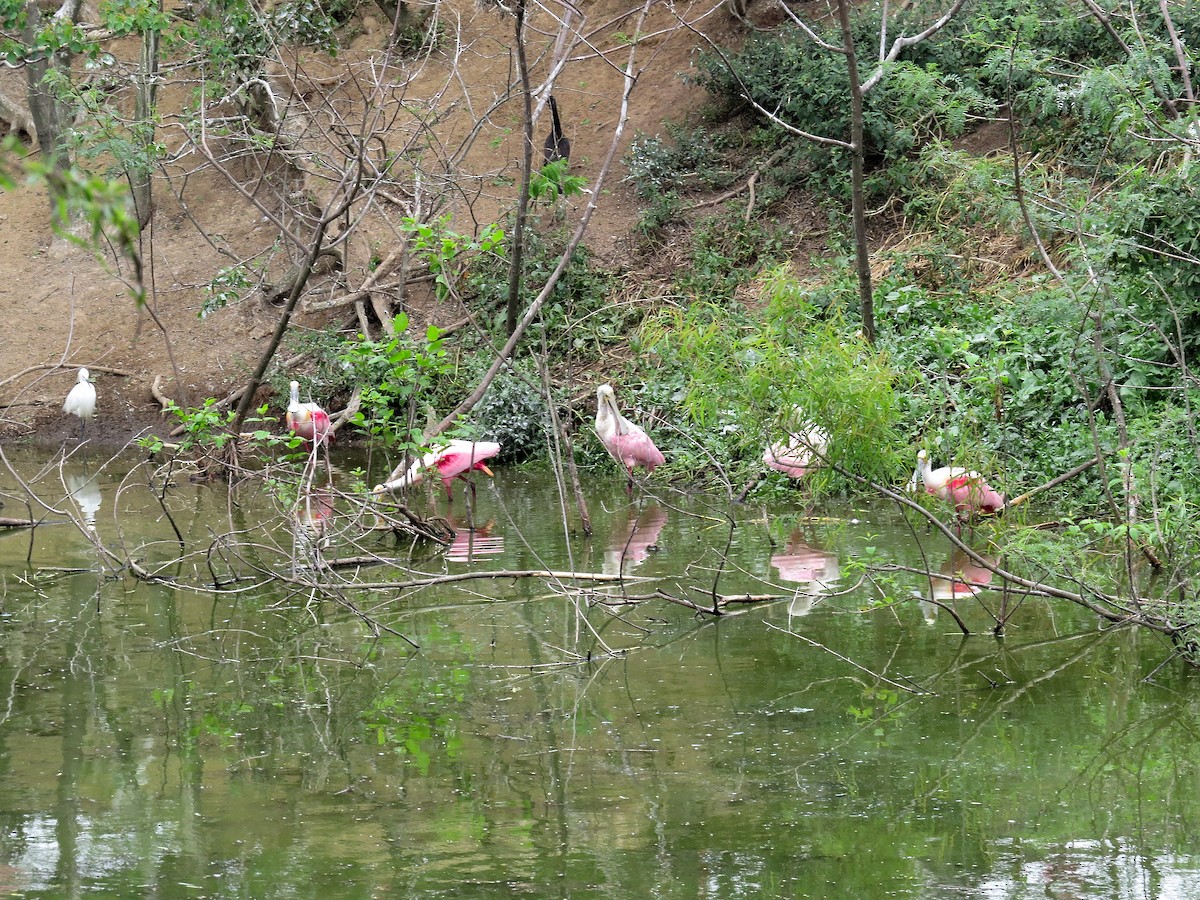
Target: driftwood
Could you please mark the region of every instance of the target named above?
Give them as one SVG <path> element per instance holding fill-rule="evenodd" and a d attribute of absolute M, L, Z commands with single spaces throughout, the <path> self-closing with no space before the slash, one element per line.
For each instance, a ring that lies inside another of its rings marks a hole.
<path fill-rule="evenodd" d="M 162 389 L 162 378 L 161 374 L 156 374 L 152 382 L 150 390 L 153 398 L 160 404 L 163 412 L 166 412 L 170 407 L 173 401 L 165 395 Z"/>
<path fill-rule="evenodd" d="M 0 517 L 0 527 L 7 528 L 13 528 L 34 527 L 40 523 L 35 520 L 11 517 Z"/>

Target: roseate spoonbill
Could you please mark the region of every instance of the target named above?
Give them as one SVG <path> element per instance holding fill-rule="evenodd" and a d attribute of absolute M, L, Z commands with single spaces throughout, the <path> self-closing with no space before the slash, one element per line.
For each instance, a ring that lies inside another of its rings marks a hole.
<path fill-rule="evenodd" d="M 926 492 L 948 502 L 952 502 L 960 516 L 976 513 L 990 515 L 1001 511 L 1005 505 L 1005 498 L 988 484 L 982 474 L 959 467 L 944 466 L 933 470 L 925 450 L 918 451 L 917 464 Z"/>
<path fill-rule="evenodd" d="M 452 439 L 445 446 L 432 450 L 414 462 L 404 474 L 375 488 L 375 493 L 380 494 L 418 483 L 428 470 L 436 469 L 444 484 L 448 498 L 452 500 L 452 481 L 457 477 L 469 482 L 467 476 L 472 471 L 481 471 L 490 477 L 494 474 L 484 462 L 500 453 L 501 445 L 496 442 L 477 442 Z"/>
<path fill-rule="evenodd" d="M 301 493 L 292 511 L 294 526 L 295 545 L 297 552 L 310 553 L 325 549 L 332 543 L 327 536 L 329 526 L 335 514 L 335 502 L 333 494 L 326 490 L 306 490 Z"/>
<path fill-rule="evenodd" d="M 305 440 L 319 444 L 327 444 L 333 437 L 329 415 L 316 402 L 300 403 L 299 398 L 299 383 L 294 380 L 290 382 L 290 400 L 286 415 L 287 426 L 293 433 Z"/>
<path fill-rule="evenodd" d="M 825 463 L 823 459 L 828 447 L 829 436 L 824 428 L 804 420 L 802 411 L 796 409 L 791 417 L 794 427 L 790 427 L 787 440 L 774 443 L 767 447 L 763 455 L 763 461 L 767 466 L 792 478 L 802 478 Z"/>
<path fill-rule="evenodd" d="M 464 522 L 451 517 L 449 522 L 455 531 L 455 536 L 447 549 L 445 559 L 454 562 L 470 562 L 475 557 L 500 554 L 504 552 L 504 535 L 491 533 L 495 525 L 495 520 L 489 520 L 485 525 L 473 526 L 469 519 Z"/>
<path fill-rule="evenodd" d="M 94 417 L 95 413 L 97 396 L 94 384 L 91 383 L 88 370 L 82 367 L 78 371 L 77 382 L 70 390 L 64 402 L 63 408 L 64 412 L 78 416 L 81 422 L 80 438 L 82 442 L 87 419 Z"/>
<path fill-rule="evenodd" d="M 558 109 L 555 99 L 552 94 L 548 100 L 552 118 L 552 128 L 544 143 L 544 160 L 546 164 L 560 160 L 569 161 L 570 151 L 570 140 L 564 136 L 560 121 Z"/>
<path fill-rule="evenodd" d="M 631 480 L 633 467 L 640 465 L 649 473 L 665 462 L 665 458 L 645 431 L 621 415 L 616 404 L 613 388 L 608 383 L 597 388 L 597 411 L 595 429 L 602 443 L 614 459 L 625 466 Z"/>
<path fill-rule="evenodd" d="M 939 606 L 953 605 L 956 600 L 974 597 L 992 582 L 993 570 L 979 564 L 959 550 L 954 550 L 937 573 L 928 573 L 929 580 L 928 599 L 921 599 L 924 620 L 929 624 L 935 623 Z M 984 556 L 985 561 L 994 564 L 993 558 Z"/>

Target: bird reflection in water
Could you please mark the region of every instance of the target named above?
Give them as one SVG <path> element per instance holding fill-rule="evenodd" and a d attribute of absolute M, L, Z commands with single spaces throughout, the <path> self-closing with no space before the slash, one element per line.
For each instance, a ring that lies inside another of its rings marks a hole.
<path fill-rule="evenodd" d="M 817 600 L 831 591 L 840 577 L 840 565 L 837 555 L 820 549 L 811 543 L 801 528 L 796 528 L 792 533 L 784 547 L 770 558 L 771 565 L 777 570 L 781 579 L 800 585 L 789 604 L 788 610 L 789 618 L 807 615 L 812 609 Z"/>
<path fill-rule="evenodd" d="M 293 510 L 294 535 L 296 556 L 305 556 L 323 551 L 331 545 L 331 539 L 328 533 L 335 511 L 334 495 L 328 490 L 310 490 L 301 494 Z"/>
<path fill-rule="evenodd" d="M 455 562 L 470 562 L 475 556 L 489 556 L 504 553 L 504 538 L 502 534 L 494 534 L 495 519 L 483 525 L 471 526 L 469 520 L 452 517 L 448 520 L 455 531 L 455 536 L 446 552 L 446 559 Z"/>
<path fill-rule="evenodd" d="M 994 573 L 989 569 L 977 563 L 962 550 L 954 550 L 936 573 L 930 573 L 927 598 L 921 600 L 922 615 L 927 624 L 932 624 L 936 621 L 940 605 L 953 605 L 958 599 L 976 596 L 982 588 L 990 584 Z"/>
<path fill-rule="evenodd" d="M 667 510 L 656 504 L 649 504 L 639 512 L 636 507 L 628 507 L 628 519 L 623 527 L 617 527 L 611 535 L 609 546 L 604 555 L 603 572 L 610 575 L 627 574 L 645 561 L 650 553 L 658 550 L 658 542 L 667 518 Z"/>
<path fill-rule="evenodd" d="M 97 476 L 84 473 L 73 473 L 66 475 L 66 485 L 72 499 L 79 508 L 84 522 L 88 529 L 95 531 L 95 519 L 102 502 L 101 492 L 97 480 Z"/>

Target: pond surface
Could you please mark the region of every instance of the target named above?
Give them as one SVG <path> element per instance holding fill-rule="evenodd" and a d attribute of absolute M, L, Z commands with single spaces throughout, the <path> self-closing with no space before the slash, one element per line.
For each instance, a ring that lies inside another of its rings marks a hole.
<path fill-rule="evenodd" d="M 1200 682 L 1150 633 L 1100 628 L 1092 615 L 1060 602 L 1025 599 L 1001 641 L 986 632 L 998 594 L 939 536 L 887 506 L 824 509 L 819 518 L 662 490 L 627 492 L 621 479 L 586 472 L 594 536 L 566 535 L 575 513 L 547 472 L 503 468 L 477 491 L 471 531 L 461 490 L 410 497 L 413 509 L 436 507 L 460 529 L 449 549 L 417 548 L 413 569 L 432 574 L 537 569 L 629 577 L 624 583 L 513 576 L 399 590 L 415 573 L 385 566 L 315 570 L 311 561 L 372 553 L 409 562 L 409 543 L 336 524 L 343 501 L 319 495 L 300 505 L 303 528 L 257 486 L 192 485 L 181 477 L 160 505 L 147 487 L 147 470 L 83 457 L 43 472 L 41 459 L 8 456 L 54 513 L 38 529 L 0 531 L 0 629 L 0 896 L 41 897 L 991 897 L 1179 898 L 1200 896 Z M 964 638 L 944 611 L 924 602 L 931 579 L 914 574 L 861 586 L 856 561 L 863 559 L 963 574 L 934 588 L 981 634 Z M 771 597 L 713 620 L 653 594 L 700 598 L 713 591 Z M 130 559 L 177 582 L 151 584 L 114 571 L 114 559 Z M 6 516 L 25 515 L 13 477 L 2 476 Z M 594 592 L 647 599 L 603 606 Z"/>

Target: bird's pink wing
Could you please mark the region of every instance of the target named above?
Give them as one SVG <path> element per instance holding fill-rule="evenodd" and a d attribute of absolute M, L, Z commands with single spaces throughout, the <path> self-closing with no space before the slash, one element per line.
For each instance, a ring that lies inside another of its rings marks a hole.
<path fill-rule="evenodd" d="M 638 429 L 626 434 L 618 434 L 613 440 L 611 449 L 614 455 L 620 461 L 629 468 L 640 464 L 649 472 L 665 462 L 665 458 L 645 432 Z"/>
<path fill-rule="evenodd" d="M 312 436 L 317 442 L 326 443 L 333 440 L 332 425 L 329 415 L 323 409 L 317 408 L 311 412 L 311 424 Z"/>
<path fill-rule="evenodd" d="M 960 474 L 955 474 L 946 484 L 949 497 L 959 509 L 970 508 L 988 514 L 997 512 L 1005 506 L 1004 497 L 989 485 L 980 473 L 960 470 Z"/>

